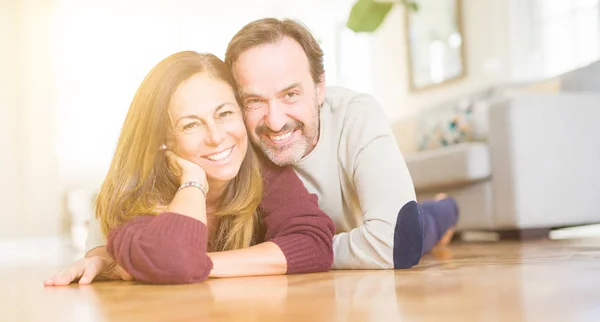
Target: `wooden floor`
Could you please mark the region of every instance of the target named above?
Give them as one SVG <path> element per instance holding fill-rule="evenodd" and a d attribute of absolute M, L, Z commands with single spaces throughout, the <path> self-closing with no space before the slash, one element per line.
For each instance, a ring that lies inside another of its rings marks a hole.
<path fill-rule="evenodd" d="M 410 270 L 386 271 L 338 271 L 320 274 L 211 280 L 201 284 L 181 286 L 154 286 L 125 282 L 100 282 L 90 286 L 44 287 L 42 281 L 56 270 L 57 266 L 29 263 L 21 265 L 0 266 L 3 283 L 0 295 L 0 321 L 84 322 L 91 321 L 389 321 L 600 321 L 600 240 L 588 240 L 516 243 L 453 244 L 447 252 L 427 256 L 418 267 Z"/>

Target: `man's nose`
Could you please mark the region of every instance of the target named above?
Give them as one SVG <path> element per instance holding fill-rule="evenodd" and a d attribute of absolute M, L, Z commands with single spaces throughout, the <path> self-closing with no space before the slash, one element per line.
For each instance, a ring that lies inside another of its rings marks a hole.
<path fill-rule="evenodd" d="M 270 102 L 268 108 L 267 114 L 265 118 L 265 122 L 272 132 L 278 132 L 285 126 L 287 117 L 286 116 L 282 106 L 281 106 L 276 102 Z"/>

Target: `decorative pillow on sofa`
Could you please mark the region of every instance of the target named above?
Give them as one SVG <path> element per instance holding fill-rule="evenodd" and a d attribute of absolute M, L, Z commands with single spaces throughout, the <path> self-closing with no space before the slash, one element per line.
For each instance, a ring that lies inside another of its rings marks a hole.
<path fill-rule="evenodd" d="M 420 151 L 433 149 L 460 143 L 474 141 L 484 141 L 487 139 L 488 127 L 488 118 L 487 118 L 490 102 L 494 95 L 494 90 L 487 90 L 452 104 L 447 104 L 426 110 L 419 116 L 416 145 Z"/>

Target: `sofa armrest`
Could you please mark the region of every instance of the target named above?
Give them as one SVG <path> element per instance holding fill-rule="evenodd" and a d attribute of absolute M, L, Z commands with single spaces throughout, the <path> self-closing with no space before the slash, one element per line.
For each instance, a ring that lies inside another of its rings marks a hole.
<path fill-rule="evenodd" d="M 455 187 L 469 184 L 487 179 L 491 176 L 491 167 L 488 143 L 476 142 L 466 142 L 450 146 L 421 152 L 409 155 L 405 157 L 407 165 L 409 169 L 417 193 L 423 192 L 434 191 L 440 192 Z"/>
<path fill-rule="evenodd" d="M 520 94 L 494 104 L 490 108 L 490 127 L 489 142 L 491 151 L 492 175 L 494 182 L 494 215 L 497 226 L 511 228 L 547 227 L 600 222 L 600 108 L 600 93 L 574 93 Z"/>

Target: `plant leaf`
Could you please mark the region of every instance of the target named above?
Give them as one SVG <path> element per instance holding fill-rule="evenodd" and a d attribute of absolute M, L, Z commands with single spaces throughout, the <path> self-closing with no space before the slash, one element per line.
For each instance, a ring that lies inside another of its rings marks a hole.
<path fill-rule="evenodd" d="M 372 0 L 359 0 L 353 5 L 346 26 L 355 32 L 373 32 L 379 27 L 393 6 L 393 3 L 388 3 L 376 2 Z"/>

